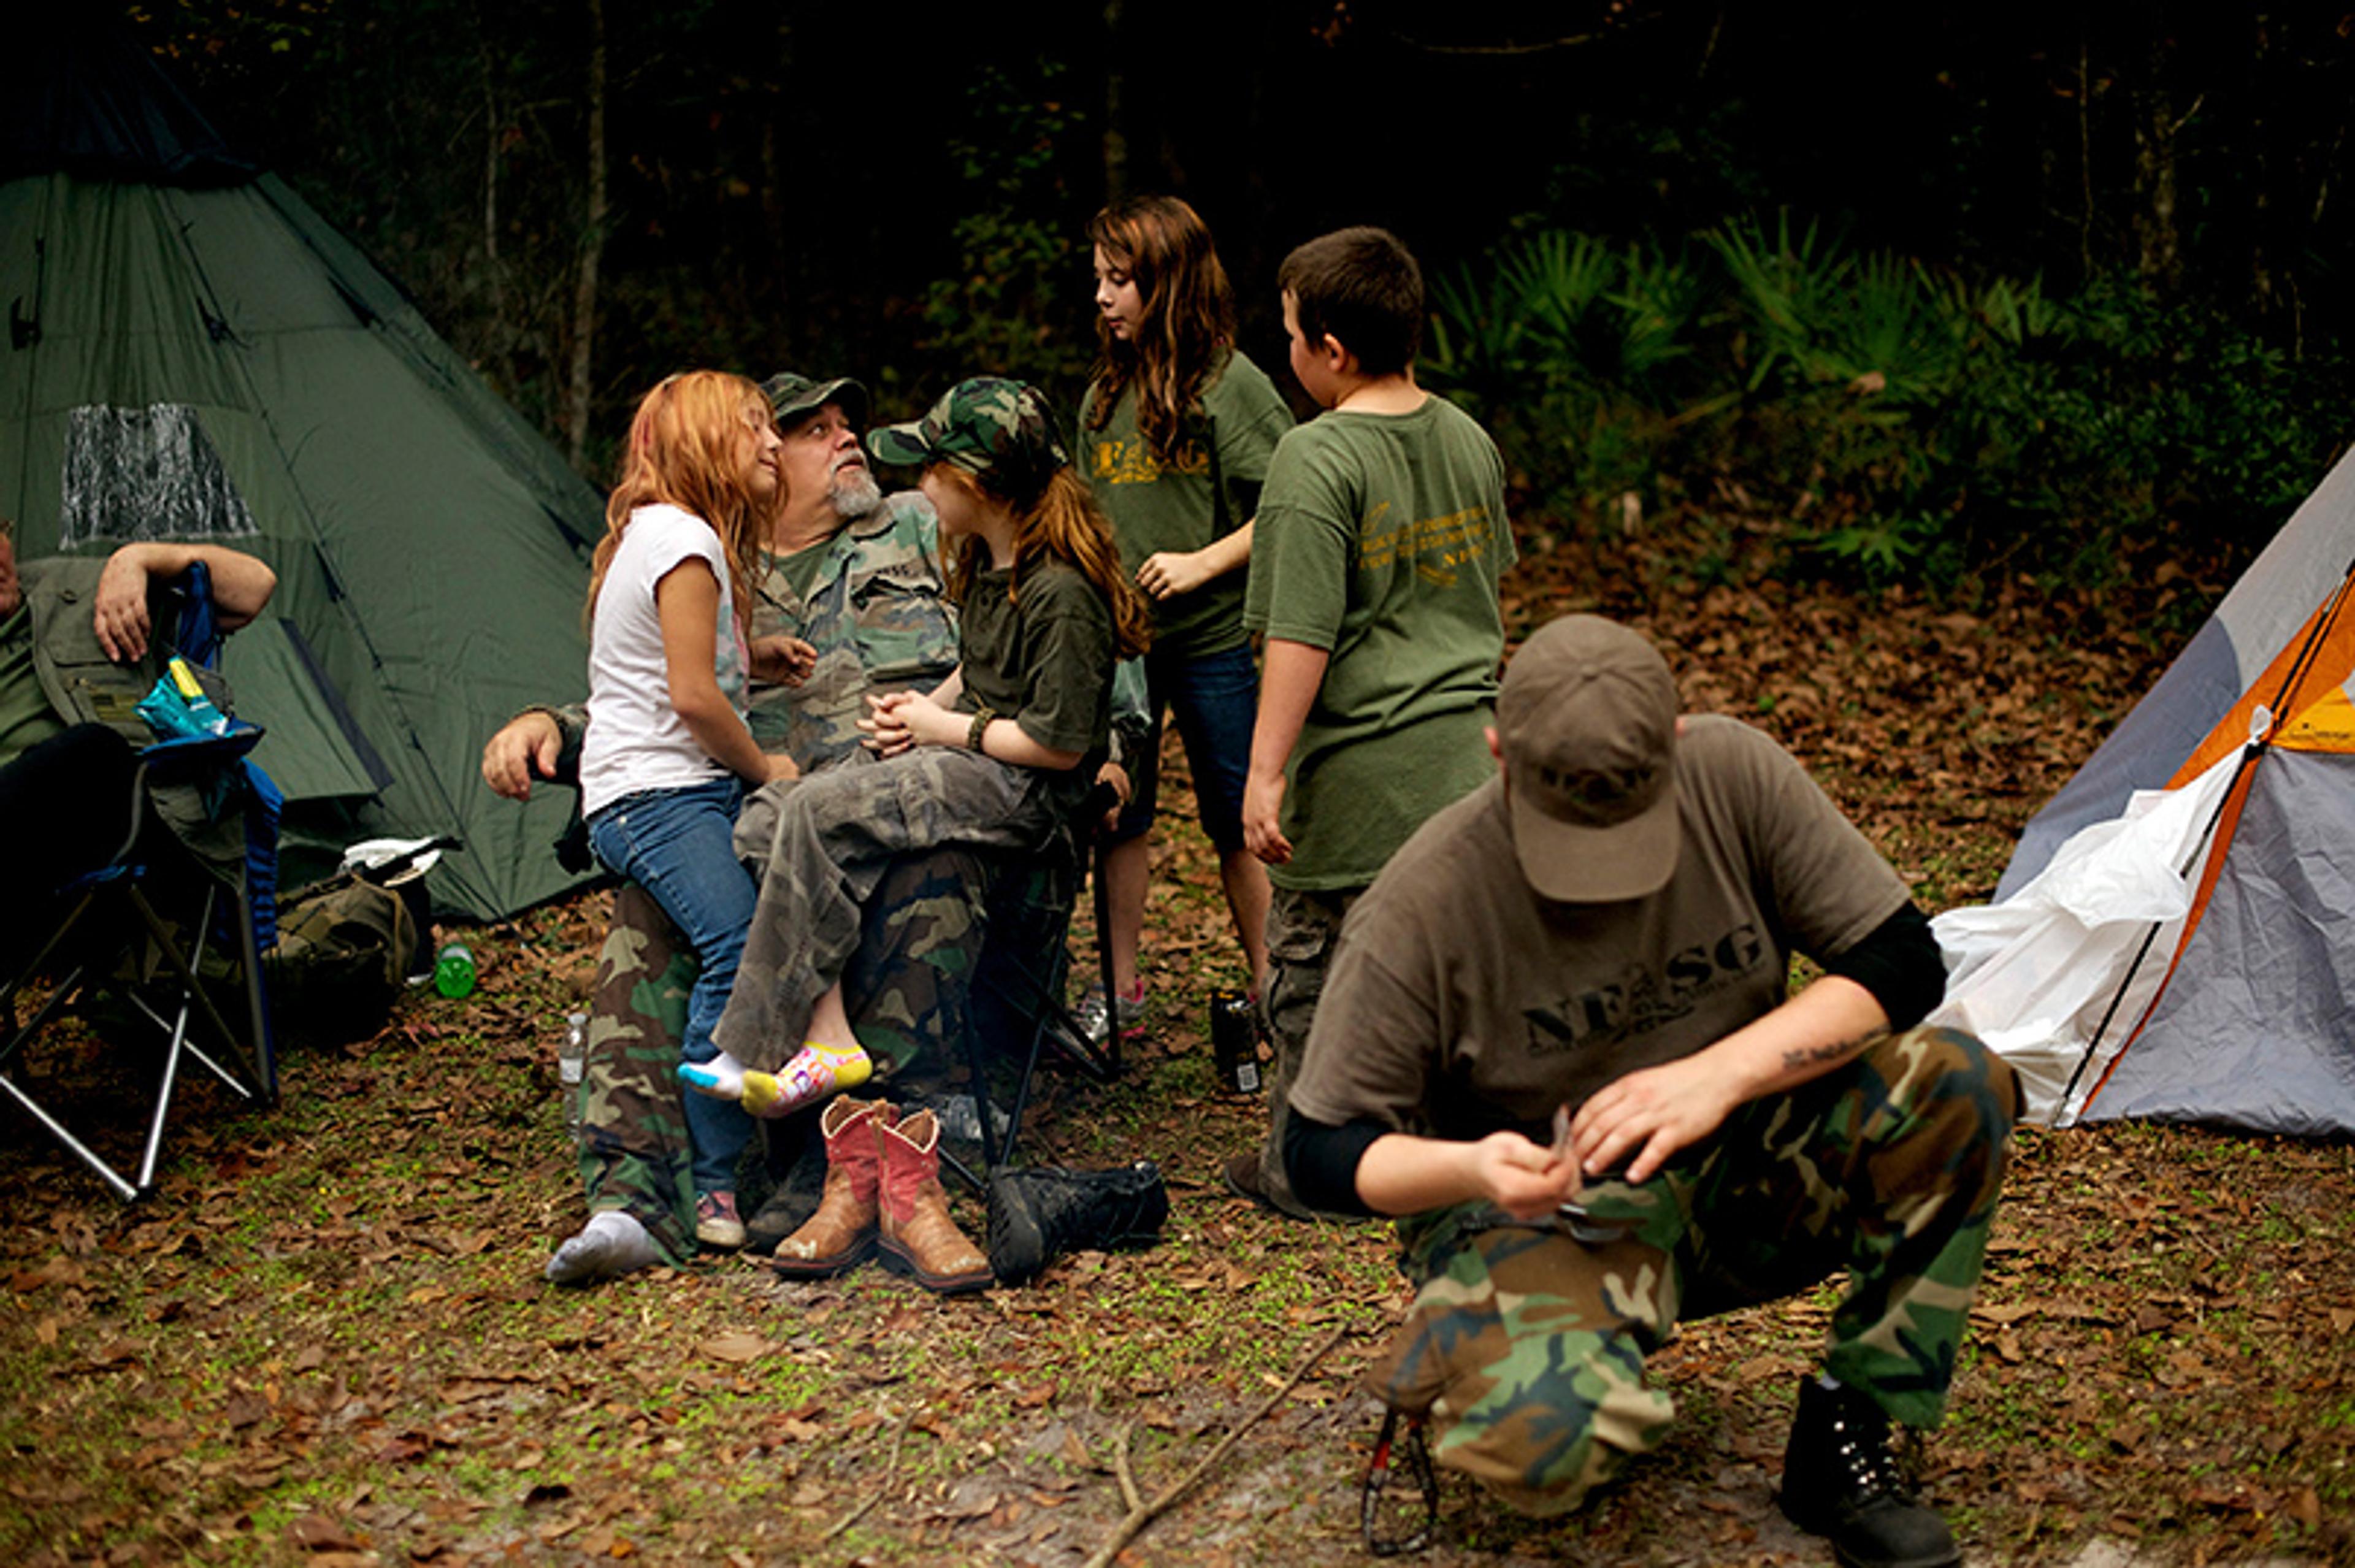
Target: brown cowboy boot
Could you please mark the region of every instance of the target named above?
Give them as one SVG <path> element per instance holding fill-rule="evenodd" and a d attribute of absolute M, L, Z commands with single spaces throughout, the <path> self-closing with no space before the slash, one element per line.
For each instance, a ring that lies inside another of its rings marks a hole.
<path fill-rule="evenodd" d="M 879 1130 L 884 1159 L 879 1191 L 881 1247 L 886 1266 L 911 1275 L 922 1286 L 945 1294 L 986 1289 L 994 1281 L 987 1259 L 957 1228 L 949 1214 L 947 1196 L 938 1178 L 939 1126 L 932 1110 L 922 1110 Z"/>
<path fill-rule="evenodd" d="M 794 1233 L 778 1243 L 769 1263 L 783 1275 L 797 1277 L 828 1277 L 847 1271 L 871 1253 L 877 1239 L 878 1193 L 883 1158 L 877 1130 L 887 1124 L 894 1108 L 882 1102 L 862 1102 L 844 1097 L 827 1104 L 820 1119 L 828 1166 L 817 1211 Z"/>

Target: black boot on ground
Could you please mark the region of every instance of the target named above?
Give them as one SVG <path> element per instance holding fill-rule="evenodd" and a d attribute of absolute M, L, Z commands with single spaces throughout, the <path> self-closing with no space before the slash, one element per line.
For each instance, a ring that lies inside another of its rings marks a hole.
<path fill-rule="evenodd" d="M 1066 1253 L 1148 1243 L 1156 1238 L 1168 1213 L 1167 1191 L 1158 1168 L 1147 1160 L 1106 1170 L 1071 1170 L 1056 1168 L 994 1169 L 988 1177 L 987 1250 L 993 1272 L 1001 1285 L 1020 1285 L 1038 1275 L 1052 1259 Z"/>
<path fill-rule="evenodd" d="M 1797 1411 L 1787 1445 L 1780 1498 L 1781 1510 L 1800 1529 L 1827 1537 L 1844 1568 L 1945 1568 L 1961 1561 L 1950 1531 L 1941 1518 L 1914 1496 L 1889 1449 L 1890 1422 L 1874 1400 L 1852 1388 L 1828 1390 L 1811 1375 L 1801 1381 Z"/>
<path fill-rule="evenodd" d="M 746 1252 L 759 1256 L 773 1253 L 780 1242 L 798 1230 L 815 1213 L 823 1196 L 828 1164 L 822 1143 L 812 1139 L 758 1211 L 745 1219 Z"/>

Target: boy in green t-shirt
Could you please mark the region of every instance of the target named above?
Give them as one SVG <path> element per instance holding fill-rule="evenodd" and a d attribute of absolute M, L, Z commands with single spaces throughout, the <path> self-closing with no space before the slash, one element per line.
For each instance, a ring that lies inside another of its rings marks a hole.
<path fill-rule="evenodd" d="M 1283 1121 L 1333 944 L 1349 907 L 1425 817 L 1479 785 L 1504 643 L 1497 580 L 1516 558 L 1503 499 L 1503 466 L 1492 441 L 1468 415 L 1416 386 L 1412 368 L 1424 309 L 1420 268 L 1398 239 L 1379 228 L 1348 228 L 1311 241 L 1290 253 L 1278 272 L 1294 374 L 1327 412 L 1280 441 L 1263 489 L 1246 594 L 1245 625 L 1266 637 L 1261 693 L 1244 799 L 1245 842 L 1270 868 L 1268 1023 L 1277 1056 L 1266 1143 L 1227 1162 L 1230 1188 L 1285 1212 L 1303 1215 L 1282 1168 Z"/>

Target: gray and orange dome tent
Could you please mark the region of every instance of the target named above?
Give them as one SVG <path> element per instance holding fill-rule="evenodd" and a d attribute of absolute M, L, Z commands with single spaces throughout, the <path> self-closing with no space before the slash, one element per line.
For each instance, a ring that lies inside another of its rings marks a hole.
<path fill-rule="evenodd" d="M 2355 454 L 2345 455 L 2279 532 L 2150 691 L 2026 830 L 1990 909 L 1939 917 L 1952 964 L 1961 933 L 2012 923 L 2004 949 L 1974 954 L 1955 967 L 1943 1020 L 1976 1030 L 2020 1066 L 2033 1118 L 2055 1125 L 2124 1118 L 2205 1123 L 2311 1136 L 2355 1133 Z M 2109 895 L 2138 879 L 2159 896 L 2142 905 Z"/>

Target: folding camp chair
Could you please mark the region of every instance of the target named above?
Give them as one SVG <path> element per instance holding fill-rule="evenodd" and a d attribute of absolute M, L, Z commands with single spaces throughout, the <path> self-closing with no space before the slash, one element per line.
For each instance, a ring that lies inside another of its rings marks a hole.
<path fill-rule="evenodd" d="M 227 734 L 162 741 L 141 751 L 121 795 L 122 836 L 110 852 L 33 894 L 35 905 L 14 928 L 37 933 L 22 963 L 0 986 L 0 1088 L 127 1202 L 151 1190 L 172 1102 L 184 1063 L 193 1060 L 249 1103 L 274 1104 L 277 1088 L 270 1015 L 260 955 L 271 917 L 267 892 L 274 871 L 275 791 L 244 759 L 262 732 L 241 723 Z M 19 1053 L 52 1018 L 103 991 L 165 1040 L 135 1175 L 120 1171 L 32 1093 L 17 1071 Z M 181 620 L 183 656 L 217 653 L 218 637 L 211 635 L 209 586 L 199 567 L 183 592 L 196 606 Z M 182 839 L 193 808 L 231 849 L 204 859 Z M 230 976 L 240 1022 L 232 1024 L 204 975 Z M 86 726 L 59 741 L 91 749 L 115 742 L 111 732 Z M 16 1023 L 19 997 L 45 979 L 48 993 L 22 1025 Z M 101 770 L 83 771 L 69 753 L 69 777 L 95 777 Z M 171 800 L 176 820 L 164 822 L 157 803 Z"/>
<path fill-rule="evenodd" d="M 1003 858 L 989 902 L 989 929 L 975 976 L 975 1006 L 970 1009 L 964 1046 L 975 1104 L 985 1170 L 1013 1163 L 1037 1072 L 1050 1061 L 1103 1083 L 1120 1071 L 1118 1030 L 1095 1045 L 1064 1002 L 1069 922 L 1082 875 L 1092 886 L 1097 955 L 1107 997 L 1113 994 L 1108 894 L 1102 866 L 1103 836 L 1097 826 L 1115 799 L 1108 785 L 1097 784 L 1041 854 Z M 991 1092 L 991 1039 L 1017 1062 L 1011 1093 L 999 1107 Z M 943 1163 L 978 1191 L 985 1186 L 978 1174 L 944 1152 Z"/>

